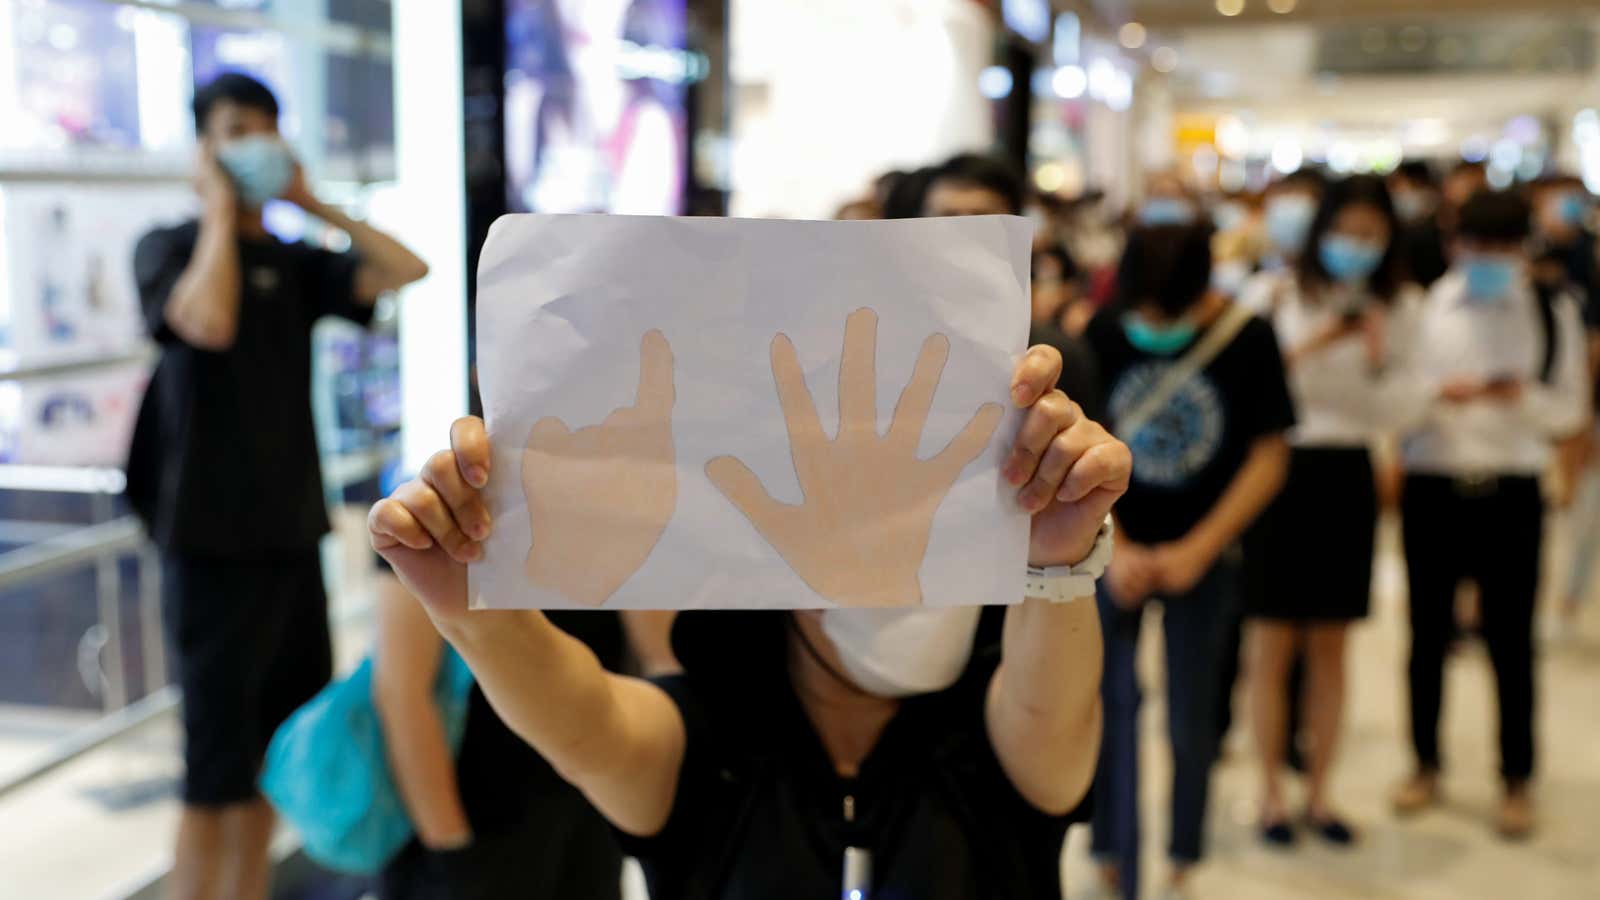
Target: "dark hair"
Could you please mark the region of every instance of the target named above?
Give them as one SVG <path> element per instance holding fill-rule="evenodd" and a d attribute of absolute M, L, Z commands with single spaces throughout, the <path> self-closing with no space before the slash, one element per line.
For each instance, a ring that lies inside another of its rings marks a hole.
<path fill-rule="evenodd" d="M 1285 175 L 1282 179 L 1268 186 L 1267 192 L 1289 189 L 1305 189 L 1321 195 L 1328 188 L 1328 178 L 1317 168 L 1302 168 Z"/>
<path fill-rule="evenodd" d="M 1496 243 L 1516 243 L 1525 240 L 1531 232 L 1531 212 L 1528 204 L 1518 193 L 1484 189 L 1475 193 L 1459 210 L 1456 233 L 1458 237 Z"/>
<path fill-rule="evenodd" d="M 1395 174 L 1402 179 L 1418 184 L 1430 187 L 1437 187 L 1438 179 L 1433 168 L 1427 161 L 1419 159 L 1409 159 L 1404 161 L 1397 167 Z"/>
<path fill-rule="evenodd" d="M 228 72 L 218 76 L 195 92 L 192 105 L 197 134 L 203 135 L 210 112 L 218 102 L 230 102 L 242 107 L 259 110 L 277 119 L 280 109 L 277 99 L 269 87 L 255 78 L 239 72 Z"/>
<path fill-rule="evenodd" d="M 1388 190 L 1382 178 L 1372 175 L 1354 175 L 1332 183 L 1324 194 L 1308 234 L 1305 251 L 1301 253 L 1296 268 L 1302 286 L 1327 285 L 1334 280 L 1323 265 L 1317 249 L 1325 235 L 1331 230 L 1340 212 L 1348 206 L 1362 204 L 1371 206 L 1379 211 L 1389 228 L 1390 236 L 1382 261 L 1367 280 L 1368 287 L 1380 300 L 1388 301 L 1392 299 L 1399 285 L 1400 252 L 1397 238 L 1401 227 Z"/>
<path fill-rule="evenodd" d="M 1183 225 L 1139 226 L 1130 233 L 1118 267 L 1117 280 L 1117 305 L 1130 310 L 1147 303 L 1153 303 L 1170 316 L 1176 316 L 1188 309 L 1204 295 L 1210 284 L 1212 265 L 1211 241 L 1213 230 L 1208 221 Z"/>
<path fill-rule="evenodd" d="M 934 167 L 929 174 L 923 191 L 924 195 L 936 182 L 945 181 L 980 187 L 1003 197 L 1012 213 L 1021 213 L 1024 201 L 1024 187 L 1022 178 L 1010 164 L 996 157 L 977 154 L 959 154 Z"/>
<path fill-rule="evenodd" d="M 936 170 L 930 167 L 899 174 L 888 187 L 883 206 L 883 218 L 890 219 L 918 218 L 922 216 L 922 206 L 931 175 Z"/>
<path fill-rule="evenodd" d="M 1459 174 L 1470 172 L 1480 177 L 1486 177 L 1487 171 L 1486 166 L 1481 162 L 1477 162 L 1462 160 L 1451 167 L 1448 174 L 1453 177 Z"/>

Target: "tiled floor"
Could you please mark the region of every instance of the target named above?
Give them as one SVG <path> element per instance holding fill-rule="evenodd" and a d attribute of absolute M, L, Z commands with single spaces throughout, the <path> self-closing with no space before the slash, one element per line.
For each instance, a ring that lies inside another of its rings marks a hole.
<path fill-rule="evenodd" d="M 1450 668 L 1446 738 L 1451 764 L 1447 805 L 1414 821 L 1396 822 L 1386 811 L 1386 793 L 1409 766 L 1402 733 L 1403 599 L 1393 537 L 1384 543 L 1375 616 L 1357 630 L 1352 650 L 1350 712 L 1337 782 L 1345 813 L 1363 827 L 1364 841 L 1356 850 L 1341 853 L 1307 845 L 1291 853 L 1268 852 L 1257 844 L 1252 833 L 1258 782 L 1245 734 L 1236 733 L 1214 783 L 1209 858 L 1191 884 L 1196 900 L 1341 900 L 1345 898 L 1393 898 L 1397 900 L 1558 900 L 1600 897 L 1600 617 L 1600 603 L 1589 609 L 1579 641 L 1547 651 L 1542 667 L 1542 772 L 1538 790 L 1545 823 L 1536 839 L 1522 847 L 1505 845 L 1488 828 L 1494 802 L 1493 699 L 1486 662 L 1476 650 L 1460 656 Z M 176 773 L 176 736 L 170 721 L 75 763 L 0 803 L 0 898 L 95 900 L 159 867 L 166 858 L 176 810 L 170 797 L 112 812 L 96 796 L 108 788 L 158 784 Z M 1166 750 L 1154 736 L 1144 742 L 1147 884 L 1159 888 L 1164 872 Z M 1093 882 L 1084 829 L 1076 829 L 1062 863 L 1071 896 L 1084 896 Z M 1146 735 L 1158 736 L 1163 713 L 1159 691 L 1150 690 L 1145 711 Z M 0 764 L 36 749 L 0 735 Z M 1158 642 L 1151 639 L 1146 660 L 1147 684 L 1157 685 Z M 353 634 L 342 644 L 358 652 L 362 642 Z"/>
<path fill-rule="evenodd" d="M 1335 782 L 1344 813 L 1363 830 L 1359 847 L 1342 853 L 1302 840 L 1297 851 L 1265 850 L 1254 835 L 1260 781 L 1244 726 L 1237 727 L 1213 782 L 1208 858 L 1192 880 L 1189 893 L 1198 900 L 1309 900 L 1355 898 L 1559 900 L 1600 897 L 1600 609 L 1600 604 L 1588 608 L 1577 640 L 1547 647 L 1540 671 L 1540 776 L 1537 788 L 1543 827 L 1530 843 L 1512 846 L 1494 837 L 1490 825 L 1497 797 L 1493 686 L 1486 656 L 1476 648 L 1456 657 L 1448 670 L 1444 738 L 1448 762 L 1444 807 L 1413 820 L 1400 822 L 1388 813 L 1387 791 L 1409 771 L 1403 682 L 1406 647 L 1403 577 L 1396 540 L 1388 533 L 1380 562 L 1374 616 L 1354 633 L 1350 656 L 1348 713 Z M 1151 689 L 1143 713 L 1145 859 L 1143 877 L 1150 897 L 1164 885 L 1168 757 L 1162 734 L 1164 715 L 1159 690 Z M 1086 829 L 1075 829 L 1063 863 L 1070 894 L 1084 897 L 1094 886 Z M 1145 685 L 1159 686 L 1159 630 L 1145 641 Z"/>

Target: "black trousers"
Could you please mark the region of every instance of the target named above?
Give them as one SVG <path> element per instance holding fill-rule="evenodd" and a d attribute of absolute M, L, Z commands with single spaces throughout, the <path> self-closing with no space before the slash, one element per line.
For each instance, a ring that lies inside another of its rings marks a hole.
<path fill-rule="evenodd" d="M 1412 644 L 1409 671 L 1412 737 L 1420 768 L 1437 771 L 1441 764 L 1438 737 L 1444 661 L 1454 629 L 1454 601 L 1457 585 L 1466 578 L 1476 581 L 1481 593 L 1482 631 L 1497 681 L 1501 773 L 1510 785 L 1524 781 L 1533 773 L 1535 752 L 1533 730 L 1535 696 L 1532 624 L 1537 593 L 1542 544 L 1543 502 L 1536 479 L 1525 477 L 1471 480 L 1413 474 L 1407 478 L 1403 503 L 1405 543 L 1409 574 Z"/>

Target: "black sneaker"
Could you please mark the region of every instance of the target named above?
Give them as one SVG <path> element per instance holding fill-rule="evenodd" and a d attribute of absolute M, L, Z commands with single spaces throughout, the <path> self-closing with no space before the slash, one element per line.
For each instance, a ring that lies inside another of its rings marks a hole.
<path fill-rule="evenodd" d="M 1263 823 L 1260 827 L 1260 836 L 1262 841 L 1270 847 L 1282 849 L 1292 847 L 1296 840 L 1295 832 L 1287 820 L 1280 820 L 1275 822 Z"/>
<path fill-rule="evenodd" d="M 1336 817 L 1320 820 L 1308 817 L 1306 823 L 1309 829 L 1325 842 L 1331 845 L 1339 847 L 1350 847 L 1356 842 L 1356 835 L 1350 827 Z"/>

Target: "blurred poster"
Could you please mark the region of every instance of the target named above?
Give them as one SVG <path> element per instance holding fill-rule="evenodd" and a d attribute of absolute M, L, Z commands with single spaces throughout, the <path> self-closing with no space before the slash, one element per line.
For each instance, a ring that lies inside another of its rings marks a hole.
<path fill-rule="evenodd" d="M 687 50 L 686 0 L 507 0 L 507 68 L 505 85 L 506 169 L 509 208 L 524 212 L 602 212 L 667 215 L 683 211 L 686 162 L 686 85 L 703 75 L 704 59 Z"/>
<path fill-rule="evenodd" d="M 138 346 L 145 336 L 131 264 L 136 241 L 153 226 L 178 222 L 192 211 L 194 203 L 190 188 L 181 184 L 166 186 L 100 185 L 76 187 L 42 183 L 10 185 L 0 188 L 0 219 L 5 225 L 0 255 L 7 261 L 0 269 L 0 318 L 7 319 L 10 357 L 20 365 L 37 365 L 127 353 Z"/>
<path fill-rule="evenodd" d="M 149 367 L 141 361 L 94 373 L 46 378 L 0 386 L 9 396 L 0 397 L 0 463 L 58 466 L 96 466 L 119 467 L 124 465 L 139 404 L 149 377 Z"/>
<path fill-rule="evenodd" d="M 144 331 L 131 259 L 138 239 L 153 226 L 179 221 L 193 208 L 193 197 L 187 186 L 96 185 L 76 187 L 42 183 L 0 187 L 0 323 L 0 358 L 5 365 L 25 368 L 130 354 L 144 344 Z M 137 362 L 92 373 L 0 383 L 0 461 L 55 465 L 121 465 L 149 366 Z"/>

